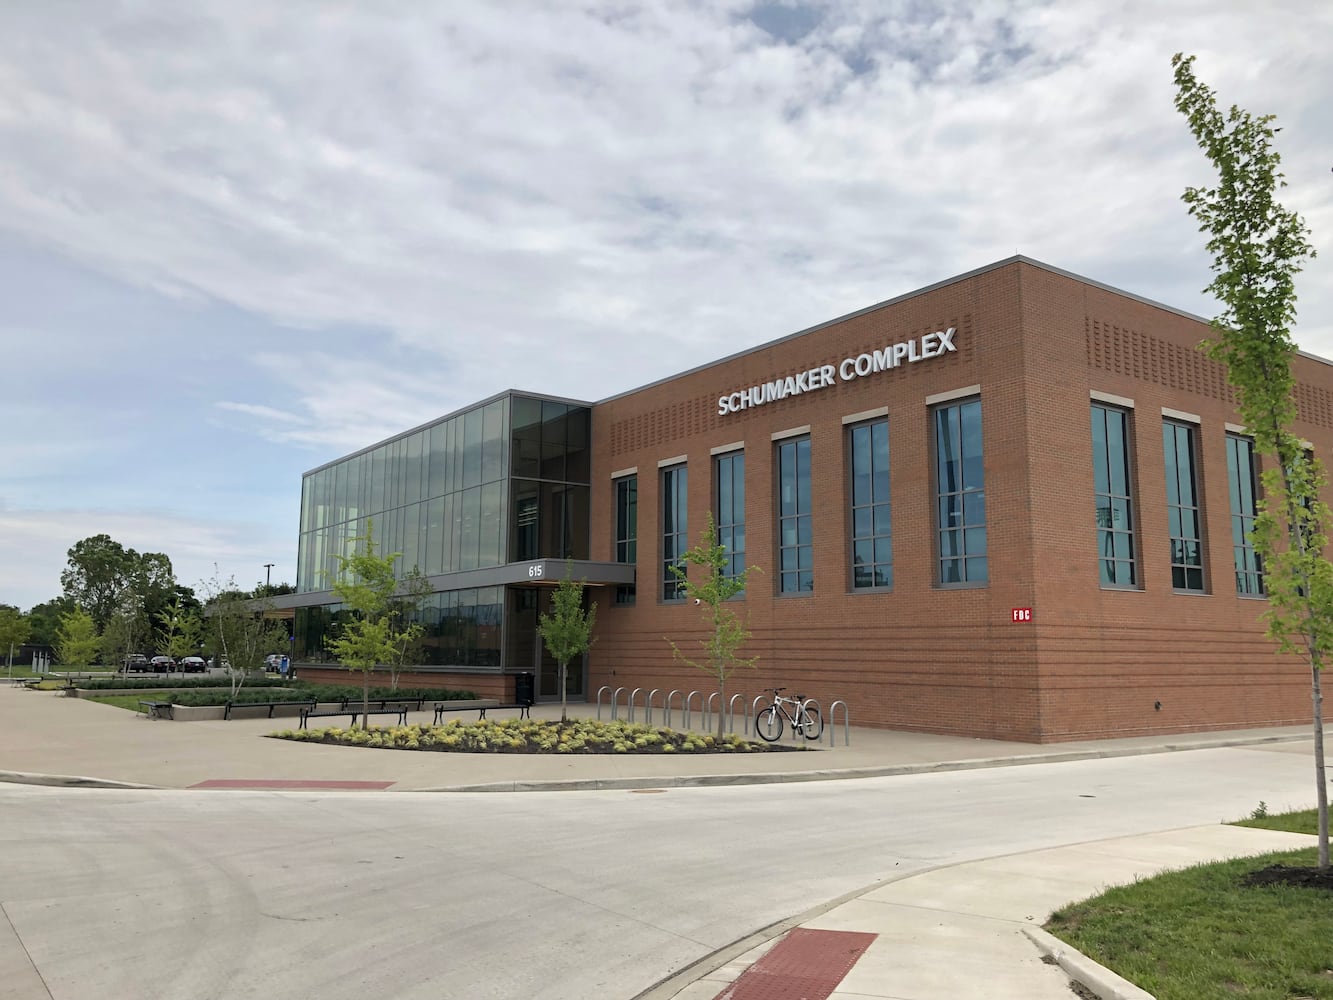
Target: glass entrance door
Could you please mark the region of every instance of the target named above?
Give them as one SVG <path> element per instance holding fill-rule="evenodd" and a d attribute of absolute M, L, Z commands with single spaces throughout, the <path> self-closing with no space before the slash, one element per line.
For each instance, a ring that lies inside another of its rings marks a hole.
<path fill-rule="evenodd" d="M 511 587 L 506 665 L 509 670 L 530 670 L 535 674 L 537 700 L 542 701 L 558 701 L 560 697 L 558 683 L 558 665 L 546 649 L 538 631 L 539 614 L 550 614 L 552 587 Z M 567 666 L 566 695 L 568 700 L 580 701 L 586 698 L 587 655 L 577 658 Z"/>

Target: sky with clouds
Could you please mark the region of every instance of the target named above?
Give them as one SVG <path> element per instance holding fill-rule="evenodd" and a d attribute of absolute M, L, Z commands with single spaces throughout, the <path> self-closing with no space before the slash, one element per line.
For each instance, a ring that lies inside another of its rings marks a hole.
<path fill-rule="evenodd" d="M 58 595 L 68 547 L 102 531 L 136 549 L 166 552 L 186 585 L 219 573 L 241 583 L 294 581 L 301 472 L 508 387 L 597 400 L 1019 252 L 1176 307 L 1211 316 L 1209 257 L 1178 196 L 1187 184 L 1211 183 L 1208 167 L 1172 105 L 1171 54 L 1197 53 L 1196 72 L 1228 103 L 1278 115 L 1289 206 L 1305 216 L 1321 254 L 1302 275 L 1298 345 L 1333 358 L 1333 59 L 1333 6 L 1323 0 L 1123 1 L 843 0 L 804 3 L 650 0 L 341 3 L 334 0 L 7 0 L 0 8 L 0 503 L 0 601 L 25 608 Z"/>

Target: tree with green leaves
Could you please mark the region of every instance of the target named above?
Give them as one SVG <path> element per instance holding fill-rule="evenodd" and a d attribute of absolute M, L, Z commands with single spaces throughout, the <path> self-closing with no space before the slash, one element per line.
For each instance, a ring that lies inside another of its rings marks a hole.
<path fill-rule="evenodd" d="M 63 596 L 35 605 L 29 609 L 26 616 L 31 625 L 31 633 L 28 641 L 35 644 L 53 647 L 57 646 L 57 633 L 61 617 L 73 609 L 75 605 Z"/>
<path fill-rule="evenodd" d="M 414 620 L 424 601 L 433 591 L 428 579 L 415 565 L 397 585 L 395 592 L 389 603 L 390 628 L 394 635 L 395 653 L 389 664 L 391 690 L 397 690 L 401 673 L 405 665 L 419 654 L 423 639 L 426 633 L 424 628 Z"/>
<path fill-rule="evenodd" d="M 419 626 L 402 623 L 395 627 L 393 603 L 398 586 L 393 564 L 401 557 L 401 553 L 377 554 L 373 531 L 373 520 L 368 518 L 365 535 L 354 537 L 352 555 L 338 555 L 338 569 L 332 591 L 349 615 L 337 637 L 330 642 L 330 650 L 340 663 L 363 674 L 363 703 L 362 728 L 368 728 L 369 676 L 380 665 L 391 665 Z"/>
<path fill-rule="evenodd" d="M 759 657 L 741 657 L 738 652 L 750 637 L 750 631 L 737 614 L 725 605 L 745 590 L 750 573 L 760 571 L 758 566 L 748 566 L 736 575 L 728 575 L 730 559 L 726 546 L 719 542 L 713 518 L 709 511 L 700 543 L 682 554 L 681 561 L 687 566 L 697 566 L 703 569 L 703 580 L 698 582 L 691 580 L 686 569 L 674 564 L 670 569 L 679 581 L 687 596 L 700 606 L 708 631 L 707 637 L 698 641 L 704 656 L 698 661 L 689 658 L 669 639 L 675 659 L 708 673 L 717 680 L 719 700 L 717 737 L 722 740 L 725 736 L 726 702 L 726 680 L 742 667 L 753 668 Z"/>
<path fill-rule="evenodd" d="M 56 650 L 63 666 L 86 666 L 94 662 L 102 646 L 95 621 L 92 616 L 80 608 L 76 608 L 62 617 L 58 631 Z"/>
<path fill-rule="evenodd" d="M 1323 467 L 1292 430 L 1294 416 L 1292 357 L 1297 348 L 1289 332 L 1296 319 L 1295 277 L 1314 252 L 1304 220 L 1277 201 L 1277 190 L 1284 186 L 1272 115 L 1254 116 L 1234 105 L 1225 113 L 1219 109 L 1214 91 L 1195 77 L 1192 57 L 1177 53 L 1172 60 L 1176 89 L 1175 104 L 1219 177 L 1215 187 L 1189 187 L 1182 197 L 1208 239 L 1214 277 L 1208 288 L 1222 304 L 1222 313 L 1212 320 L 1213 338 L 1204 346 L 1211 358 L 1224 364 L 1237 395 L 1237 409 L 1258 453 L 1264 456 L 1263 493 L 1251 538 L 1262 564 L 1269 605 L 1264 615 L 1268 633 L 1282 652 L 1298 654 L 1308 662 L 1311 679 L 1320 869 L 1329 868 L 1328 808 L 1323 739 L 1321 667 L 1333 648 L 1333 566 L 1323 554 L 1328 541 L 1329 509 L 1318 497 L 1325 480 Z"/>
<path fill-rule="evenodd" d="M 26 616 L 16 607 L 3 604 L 0 608 L 0 653 L 6 657 L 7 673 L 12 673 L 14 651 L 28 640 L 31 629 L 31 624 Z"/>
<path fill-rule="evenodd" d="M 594 641 L 592 633 L 595 626 L 597 606 L 595 602 L 585 609 L 584 602 L 585 580 L 574 581 L 572 562 L 567 562 L 566 573 L 552 595 L 551 612 L 539 614 L 538 631 L 547 649 L 558 665 L 558 686 L 561 698 L 561 723 L 567 722 L 567 669 L 570 662 L 588 650 Z"/>
<path fill-rule="evenodd" d="M 202 624 L 196 614 L 186 608 L 181 596 L 177 595 L 173 603 L 157 613 L 158 635 L 157 649 L 160 654 L 170 656 L 178 661 L 184 656 L 199 655 L 202 638 Z"/>
<path fill-rule="evenodd" d="M 213 652 L 213 663 L 223 666 L 229 679 L 230 697 L 234 699 L 242 688 L 246 678 L 263 674 L 265 656 L 275 648 L 286 648 L 288 644 L 287 630 L 281 622 L 264 615 L 272 606 L 267 600 L 251 598 L 249 594 L 238 589 L 233 578 L 222 582 L 215 570 L 214 578 L 204 582 L 206 624 L 204 641 Z"/>

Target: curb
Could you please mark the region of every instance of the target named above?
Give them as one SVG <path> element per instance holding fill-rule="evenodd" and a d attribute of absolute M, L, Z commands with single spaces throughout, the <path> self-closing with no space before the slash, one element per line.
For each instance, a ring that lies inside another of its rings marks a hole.
<path fill-rule="evenodd" d="M 0 782 L 53 787 L 104 788 L 151 790 L 163 790 L 161 786 L 119 781 L 83 776 L 70 776 L 9 771 L 0 771 Z"/>
<path fill-rule="evenodd" d="M 1074 949 L 1064 942 L 1037 927 L 1024 927 L 1023 932 L 1045 956 L 1053 960 L 1066 974 L 1098 995 L 1103 1000 L 1157 1000 L 1154 996 Z"/>

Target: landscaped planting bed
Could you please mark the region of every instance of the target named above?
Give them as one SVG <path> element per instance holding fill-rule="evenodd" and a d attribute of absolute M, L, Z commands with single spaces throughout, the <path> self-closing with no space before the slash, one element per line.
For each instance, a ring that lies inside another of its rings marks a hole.
<path fill-rule="evenodd" d="M 456 720 L 441 726 L 415 725 L 360 729 L 332 728 L 282 731 L 272 735 L 276 738 L 325 744 L 391 749 L 451 752 L 527 754 L 538 753 L 587 754 L 763 753 L 805 749 L 751 741 L 731 733 L 720 741 L 715 735 L 690 733 L 622 721 L 573 720 L 565 723 L 525 719 L 504 719 L 464 723 Z"/>

